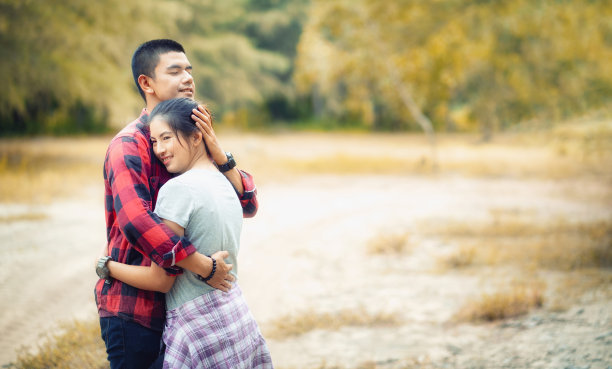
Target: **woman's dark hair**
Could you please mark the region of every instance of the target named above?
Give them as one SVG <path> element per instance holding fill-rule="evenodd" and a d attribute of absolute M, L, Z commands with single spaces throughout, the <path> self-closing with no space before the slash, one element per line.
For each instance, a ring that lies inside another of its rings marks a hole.
<path fill-rule="evenodd" d="M 154 118 L 158 117 L 166 121 L 171 129 L 180 141 L 180 137 L 187 138 L 199 130 L 191 116 L 193 113 L 192 109 L 197 109 L 199 103 L 194 100 L 189 98 L 176 98 L 164 101 L 163 101 L 156 105 L 156 106 L 150 114 L 148 120 L 149 124 Z"/>
<path fill-rule="evenodd" d="M 155 68 L 159 62 L 160 55 L 170 52 L 180 52 L 185 53 L 183 46 L 177 42 L 169 39 L 159 39 L 148 41 L 140 45 L 134 53 L 131 61 L 132 71 L 134 81 L 142 98 L 146 100 L 145 95 L 138 82 L 138 77 L 141 75 L 145 75 L 154 78 L 155 76 Z"/>
<path fill-rule="evenodd" d="M 166 121 L 170 128 L 176 136 L 182 146 L 180 139 L 181 135 L 186 140 L 194 133 L 199 131 L 199 128 L 195 125 L 195 121 L 192 119 L 193 109 L 197 109 L 199 104 L 197 101 L 189 98 L 175 98 L 169 100 L 163 101 L 156 105 L 156 106 L 150 114 L 147 121 L 149 125 L 154 118 L 158 117 Z M 211 155 L 205 142 L 204 141 L 204 143 L 207 155 Z M 206 109 L 211 118 L 212 120 L 212 114 Z"/>

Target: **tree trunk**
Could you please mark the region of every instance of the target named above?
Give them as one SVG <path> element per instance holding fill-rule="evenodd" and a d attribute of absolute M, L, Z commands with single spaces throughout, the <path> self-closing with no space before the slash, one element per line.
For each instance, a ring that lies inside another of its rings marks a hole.
<path fill-rule="evenodd" d="M 397 91 L 402 101 L 409 111 L 413 118 L 425 133 L 428 139 L 431 151 L 432 159 L 432 165 L 434 169 L 437 169 L 438 162 L 437 159 L 437 152 L 435 132 L 431 122 L 423 113 L 412 97 L 406 86 L 400 80 L 396 70 L 391 64 L 388 59 L 385 64 L 389 75 L 395 88 Z"/>

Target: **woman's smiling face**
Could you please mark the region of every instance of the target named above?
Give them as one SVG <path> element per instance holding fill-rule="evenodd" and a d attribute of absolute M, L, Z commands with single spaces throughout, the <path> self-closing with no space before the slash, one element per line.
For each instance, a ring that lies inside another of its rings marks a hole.
<path fill-rule="evenodd" d="M 194 150 L 190 150 L 191 146 L 191 139 L 187 137 L 178 137 L 177 135 L 166 121 L 163 116 L 156 116 L 150 123 L 151 140 L 154 152 L 156 156 L 166 167 L 169 173 L 183 173 L 193 167 L 194 161 Z"/>

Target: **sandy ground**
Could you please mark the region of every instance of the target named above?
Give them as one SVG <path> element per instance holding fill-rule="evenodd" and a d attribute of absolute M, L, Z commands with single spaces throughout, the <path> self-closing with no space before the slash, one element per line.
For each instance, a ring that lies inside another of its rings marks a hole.
<path fill-rule="evenodd" d="M 351 176 L 311 175 L 280 182 L 267 182 L 259 185 L 260 210 L 256 217 L 245 221 L 240 257 L 240 283 L 254 315 L 265 333 L 280 316 L 307 311 L 332 313 L 344 309 L 364 309 L 370 313 L 394 313 L 401 321 L 394 326 L 346 327 L 335 330 L 318 329 L 299 336 L 268 340 L 276 368 L 358 367 L 373 362 L 380 368 L 413 367 L 461 368 L 612 368 L 612 296 L 609 285 L 601 286 L 569 303 L 564 311 L 537 310 L 524 317 L 488 324 L 451 323 L 451 319 L 465 301 L 495 281 L 503 284 L 506 277 L 498 272 L 436 271 L 436 260 L 451 247 L 442 241 L 422 236 L 418 228 L 423 221 L 451 219 L 484 219 L 495 209 L 523 210 L 542 219 L 559 216 L 569 219 L 604 219 L 612 216 L 611 204 L 574 198 L 566 195 L 585 187 L 592 193 L 607 193 L 606 184 L 575 181 L 520 180 L 509 178 L 478 179 L 455 176 Z M 0 206 L 3 214 L 40 213 L 49 216 L 43 220 L 0 223 L 0 365 L 15 359 L 15 350 L 25 344 L 32 345 L 42 333 L 52 330 L 62 321 L 96 317 L 92 290 L 96 279 L 92 264 L 105 239 L 101 187 L 93 186 L 76 198 L 59 201 L 45 206 Z M 365 249 L 372 238 L 397 231 L 408 232 L 413 251 L 398 256 L 370 255 Z M 554 286 L 555 272 L 538 275 Z"/>

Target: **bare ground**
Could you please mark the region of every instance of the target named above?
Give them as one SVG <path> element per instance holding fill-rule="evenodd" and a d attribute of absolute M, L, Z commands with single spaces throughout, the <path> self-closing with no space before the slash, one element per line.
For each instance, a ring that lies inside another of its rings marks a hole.
<path fill-rule="evenodd" d="M 261 190 L 262 209 L 256 220 L 246 223 L 241 254 L 242 282 L 251 307 L 266 332 L 266 322 L 296 311 L 332 312 L 347 308 L 364 308 L 369 312 L 383 312 L 397 314 L 402 322 L 392 327 L 346 327 L 337 331 L 317 330 L 293 338 L 269 341 L 277 366 L 282 368 L 351 367 L 373 363 L 380 367 L 406 367 L 406 363 L 422 366 L 458 368 L 546 368 L 577 367 L 606 368 L 612 364 L 612 295 L 608 284 L 568 304 L 565 312 L 536 311 L 527 316 L 502 323 L 476 324 L 452 323 L 452 318 L 467 298 L 479 295 L 483 289 L 508 284 L 515 276 L 513 272 L 482 270 L 474 272 L 438 271 L 436 257 L 447 252 L 445 243 L 421 237 L 418 228 L 419 220 L 456 218 L 468 221 L 487 216 L 491 208 L 520 209 L 535 213 L 540 217 L 564 216 L 568 219 L 610 217 L 611 208 L 605 204 L 587 204 L 570 200 L 564 195 L 575 186 L 582 187 L 583 183 L 489 179 L 402 177 L 330 177 L 307 178 L 295 184 L 269 186 Z M 399 231 L 408 231 L 413 248 L 412 253 L 398 256 L 373 256 L 366 252 L 367 242 L 374 237 Z M 553 295 L 558 275 L 538 272 L 531 278 L 546 279 Z M 307 201 L 298 209 L 288 200 L 298 194 Z"/>
<path fill-rule="evenodd" d="M 569 294 L 561 310 L 547 305 L 522 317 L 494 323 L 457 323 L 452 319 L 466 300 L 518 278 L 546 281 L 546 301 L 560 300 L 568 273 L 537 270 L 526 273 L 511 269 L 440 270 L 436 261 L 454 245 L 419 232 L 422 223 L 458 219 L 468 222 L 489 218 L 492 209 L 524 212 L 539 220 L 561 217 L 570 220 L 595 220 L 612 218 L 609 183 L 584 179 L 567 180 L 523 179 L 508 177 L 475 178 L 449 174 L 436 176 L 396 175 L 312 175 L 259 183 L 260 210 L 256 217 L 245 221 L 242 239 L 239 282 L 265 336 L 279 317 L 302 312 L 333 313 L 343 309 L 392 314 L 399 318 L 394 326 L 346 326 L 336 330 L 319 329 L 287 338 L 267 339 L 277 368 L 409 368 L 612 368 L 612 286 L 600 283 L 579 293 Z M 0 365 L 14 360 L 18 347 L 32 348 L 40 335 L 56 328 L 62 320 L 95 318 L 93 262 L 105 240 L 101 187 L 94 186 L 72 198 L 45 205 L 17 206 L 1 205 L 2 214 L 34 213 L 47 215 L 43 220 L 0 222 Z M 397 255 L 373 255 L 366 251 L 369 240 L 398 231 L 408 233 L 412 251 Z M 597 275 L 610 277 L 612 271 L 600 270 Z"/>

